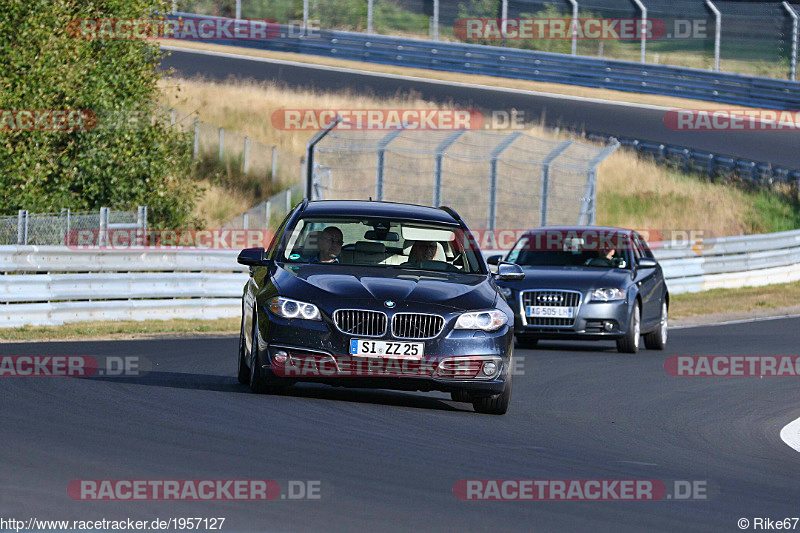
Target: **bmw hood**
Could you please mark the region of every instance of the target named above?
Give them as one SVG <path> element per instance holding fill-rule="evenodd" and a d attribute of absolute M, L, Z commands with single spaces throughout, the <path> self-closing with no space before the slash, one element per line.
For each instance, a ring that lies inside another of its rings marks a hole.
<path fill-rule="evenodd" d="M 338 302 L 346 300 L 375 301 L 376 305 L 382 307 L 386 301 L 395 302 L 399 309 L 415 303 L 438 306 L 458 310 L 474 310 L 492 308 L 495 304 L 497 294 L 488 276 L 477 274 L 472 275 L 446 272 L 429 272 L 373 267 L 354 267 L 341 265 L 285 264 L 275 268 L 274 280 L 280 291 L 281 295 L 310 302 L 329 309 Z"/>

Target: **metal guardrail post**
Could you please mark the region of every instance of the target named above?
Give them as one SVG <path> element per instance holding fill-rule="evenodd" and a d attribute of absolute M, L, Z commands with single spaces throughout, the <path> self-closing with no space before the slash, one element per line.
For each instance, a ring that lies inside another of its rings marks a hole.
<path fill-rule="evenodd" d="M 790 71 L 790 79 L 795 82 L 796 79 L 797 50 L 798 48 L 798 14 L 790 4 L 786 1 L 782 2 L 782 4 L 792 19 L 792 39 L 791 48 Z"/>
<path fill-rule="evenodd" d="M 249 161 L 250 143 L 250 139 L 246 136 L 244 140 L 243 168 L 243 173 L 247 174 L 249 165 L 248 166 Z"/>
<path fill-rule="evenodd" d="M 376 173 L 375 196 L 375 200 L 379 201 L 383 201 L 384 176 L 385 151 L 387 147 L 402 131 L 402 129 L 397 129 L 392 131 L 391 131 L 380 140 L 377 146 L 376 157 Z"/>
<path fill-rule="evenodd" d="M 443 141 L 437 146 L 435 154 L 434 179 L 433 201 L 432 205 L 435 207 L 440 207 L 442 199 L 441 193 L 442 185 L 442 162 L 444 151 L 456 141 L 466 130 L 459 130 L 452 133 Z"/>
<path fill-rule="evenodd" d="M 646 45 L 647 37 L 646 39 L 648 22 L 647 17 L 647 9 L 644 5 L 641 0 L 633 0 L 641 12 L 641 43 L 640 47 L 641 51 L 640 63 L 646 63 Z"/>
<path fill-rule="evenodd" d="M 542 163 L 542 176 L 540 208 L 540 220 L 539 225 L 543 227 L 547 225 L 547 216 L 549 193 L 549 173 L 550 167 L 553 161 L 571 145 L 574 141 L 566 140 L 561 143 L 545 157 Z"/>
<path fill-rule="evenodd" d="M 490 164 L 489 200 L 488 209 L 487 229 L 494 231 L 496 227 L 497 199 L 497 165 L 500 154 L 506 149 L 518 138 L 523 134 L 518 131 L 512 133 L 493 149 L 490 155 L 491 159 Z"/>
<path fill-rule="evenodd" d="M 223 161 L 224 149 L 224 128 L 219 127 L 219 153 L 218 158 L 220 162 Z"/>
<path fill-rule="evenodd" d="M 720 50 L 721 28 L 722 21 L 721 18 L 721 13 L 713 3 L 711 0 L 705 0 L 705 3 L 714 14 L 716 19 L 715 26 L 715 62 L 714 71 L 720 71 Z"/>
<path fill-rule="evenodd" d="M 195 117 L 194 122 L 194 129 L 193 152 L 193 159 L 196 159 L 197 157 L 199 145 L 199 119 Z"/>
<path fill-rule="evenodd" d="M 573 12 L 572 16 L 571 31 L 571 38 L 572 42 L 571 53 L 573 56 L 577 54 L 577 35 L 578 13 L 579 8 L 577 0 L 569 0 L 572 6 Z"/>
<path fill-rule="evenodd" d="M 374 0 L 368 0 L 367 7 L 368 7 L 367 16 L 367 33 L 372 35 L 373 31 L 373 20 Z"/>

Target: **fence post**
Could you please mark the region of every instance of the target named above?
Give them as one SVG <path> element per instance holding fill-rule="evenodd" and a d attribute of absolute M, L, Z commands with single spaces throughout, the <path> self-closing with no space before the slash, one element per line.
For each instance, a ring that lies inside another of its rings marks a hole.
<path fill-rule="evenodd" d="M 308 27 L 309 11 L 309 0 L 303 0 L 303 30 L 304 30 L 303 34 L 305 35 Z"/>
<path fill-rule="evenodd" d="M 27 235 L 28 211 L 22 209 L 18 211 L 18 228 L 17 245 L 27 245 Z"/>
<path fill-rule="evenodd" d="M 170 109 L 170 125 L 173 126 L 175 125 L 176 121 L 176 113 L 175 109 Z"/>
<path fill-rule="evenodd" d="M 493 232 L 496 228 L 497 200 L 497 164 L 500 154 L 514 142 L 522 133 L 518 131 L 512 133 L 508 136 L 496 147 L 491 151 L 490 170 L 489 199 L 488 209 L 487 228 Z M 495 237 L 492 232 L 492 247 L 495 247 Z"/>
<path fill-rule="evenodd" d="M 640 23 L 641 31 L 641 42 L 640 46 L 641 50 L 640 55 L 641 53 L 640 61 L 642 64 L 646 63 L 646 44 L 647 22 L 647 9 L 644 5 L 641 0 L 633 0 L 641 12 L 641 19 Z"/>
<path fill-rule="evenodd" d="M 235 5 L 235 16 L 236 20 L 241 19 L 241 0 L 236 0 Z"/>
<path fill-rule="evenodd" d="M 367 33 L 372 35 L 373 31 L 373 16 L 374 0 L 369 0 L 367 5 L 368 9 L 367 16 Z"/>
<path fill-rule="evenodd" d="M 274 181 L 277 171 L 277 146 L 273 146 L 272 151 L 272 164 L 271 177 L 271 181 Z"/>
<path fill-rule="evenodd" d="M 790 4 L 785 0 L 782 4 L 789 14 L 792 19 L 792 39 L 791 48 L 790 71 L 790 79 L 795 82 L 796 78 L 797 51 L 798 45 L 798 14 Z"/>
<path fill-rule="evenodd" d="M 264 203 L 266 204 L 265 211 L 266 224 L 265 227 L 266 229 L 270 229 L 271 215 L 271 202 L 272 201 L 268 200 Z"/>
<path fill-rule="evenodd" d="M 287 214 L 291 211 L 291 207 L 292 207 L 291 203 L 292 201 L 291 192 L 291 188 L 290 188 L 286 190 L 286 210 Z"/>
<path fill-rule="evenodd" d="M 375 200 L 379 201 L 383 201 L 384 176 L 385 151 L 387 147 L 402 131 L 402 129 L 397 129 L 388 133 L 380 140 L 377 146 L 376 159 L 376 173 L 375 196 Z"/>
<path fill-rule="evenodd" d="M 249 137 L 246 136 L 244 140 L 243 168 L 243 173 L 247 174 L 248 170 L 249 156 L 250 146 L 250 142 Z"/>
<path fill-rule="evenodd" d="M 101 207 L 99 213 L 99 223 L 100 225 L 98 239 L 98 246 L 102 246 L 107 245 L 107 241 L 108 237 L 107 232 L 108 232 L 109 208 L 105 207 Z"/>
<path fill-rule="evenodd" d="M 243 214 L 243 221 L 242 226 L 243 224 L 243 229 L 246 230 L 248 229 L 248 214 L 247 212 Z"/>
<path fill-rule="evenodd" d="M 715 16 L 715 62 L 714 71 L 720 71 L 720 50 L 721 28 L 721 12 L 716 7 L 711 0 L 705 0 L 706 4 Z"/>
<path fill-rule="evenodd" d="M 544 158 L 542 165 L 542 177 L 540 207 L 540 220 L 539 225 L 543 227 L 547 225 L 547 215 L 549 195 L 549 172 L 552 162 L 573 143 L 573 141 L 567 140 L 561 143 Z"/>
<path fill-rule="evenodd" d="M 596 194 L 597 166 L 612 153 L 618 149 L 620 144 L 616 138 L 610 137 L 611 142 L 598 153 L 588 164 L 589 168 L 587 179 L 587 185 L 582 207 L 579 217 L 579 224 L 585 224 L 584 220 L 588 217 L 588 224 L 593 226 L 596 222 Z"/>
<path fill-rule="evenodd" d="M 437 41 L 439 40 L 438 30 L 439 22 L 439 0 L 433 0 L 432 33 L 432 40 Z"/>
<path fill-rule="evenodd" d="M 572 6 L 573 12 L 572 16 L 571 29 L 571 37 L 572 43 L 571 54 L 574 56 L 577 52 L 577 35 L 578 13 L 579 6 L 577 0 L 569 0 Z"/>
<path fill-rule="evenodd" d="M 219 127 L 219 154 L 218 158 L 221 163 L 223 161 L 224 149 L 224 128 Z"/>
<path fill-rule="evenodd" d="M 194 122 L 194 130 L 193 153 L 193 159 L 196 159 L 197 157 L 199 145 L 199 119 L 195 117 Z"/>
<path fill-rule="evenodd" d="M 444 151 L 456 141 L 466 130 L 459 130 L 452 133 L 443 141 L 437 146 L 435 154 L 434 180 L 433 201 L 433 207 L 440 207 L 442 200 L 441 192 L 442 186 L 442 162 Z"/>
<path fill-rule="evenodd" d="M 502 0 L 501 5 L 501 34 L 503 45 L 504 47 L 507 34 L 508 3 L 508 0 Z"/>
<path fill-rule="evenodd" d="M 137 225 L 142 233 L 143 237 L 143 244 L 147 245 L 147 206 L 138 206 L 137 211 Z"/>
<path fill-rule="evenodd" d="M 66 244 L 68 243 L 70 238 L 71 224 L 71 211 L 68 207 L 66 210 L 66 239 L 69 239 L 64 243 Z"/>

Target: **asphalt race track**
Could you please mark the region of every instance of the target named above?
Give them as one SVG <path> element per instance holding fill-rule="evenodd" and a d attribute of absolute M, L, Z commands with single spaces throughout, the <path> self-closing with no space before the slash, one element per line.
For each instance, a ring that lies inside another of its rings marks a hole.
<path fill-rule="evenodd" d="M 524 112 L 525 119 L 538 122 L 543 115 L 546 123 L 552 126 L 561 125 L 591 132 L 690 147 L 700 151 L 707 151 L 800 170 L 800 133 L 796 130 L 766 131 L 675 131 L 667 128 L 664 122 L 665 109 L 652 106 L 629 106 L 600 101 L 560 98 L 538 94 L 503 92 L 496 89 L 382 77 L 365 73 L 343 72 L 263 61 L 254 61 L 238 57 L 223 57 L 186 51 L 174 51 L 162 61 L 162 68 L 173 68 L 183 77 L 201 76 L 210 79 L 224 80 L 230 78 L 276 81 L 290 87 L 314 88 L 326 91 L 348 90 L 353 92 L 381 96 L 393 96 L 413 91 L 428 100 L 484 110 L 507 110 L 514 109 Z M 719 109 L 730 109 L 740 107 L 726 104 L 718 104 Z"/>
<path fill-rule="evenodd" d="M 541 349 L 516 351 L 524 374 L 516 376 L 511 408 L 506 416 L 479 415 L 440 394 L 337 389 L 319 385 L 300 385 L 284 396 L 254 396 L 234 378 L 237 338 L 0 344 L 0 355 L 76 355 L 140 357 L 152 364 L 153 371 L 137 377 L 5 378 L 0 384 L 0 426 L 2 430 L 0 517 L 68 520 L 191 517 L 226 517 L 223 531 L 646 531 L 737 530 L 738 518 L 781 518 L 800 516 L 800 455 L 779 439 L 780 428 L 800 415 L 799 378 L 680 378 L 669 376 L 662 367 L 668 355 L 797 355 L 799 318 L 673 330 L 666 352 L 643 351 L 636 356 L 617 354 L 612 344 L 542 343 Z M 235 502 L 92 502 L 71 500 L 65 489 L 75 479 L 210 479 L 320 480 L 320 499 L 303 501 Z M 452 489 L 459 479 L 651 479 L 704 481 L 708 488 L 708 499 L 688 501 L 502 502 L 457 500 Z"/>

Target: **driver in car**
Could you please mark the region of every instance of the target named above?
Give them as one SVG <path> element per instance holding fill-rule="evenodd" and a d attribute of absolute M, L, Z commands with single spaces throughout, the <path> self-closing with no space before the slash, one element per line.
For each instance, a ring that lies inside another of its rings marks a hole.
<path fill-rule="evenodd" d="M 412 264 L 419 264 L 424 261 L 429 261 L 433 260 L 437 252 L 437 244 L 433 241 L 416 241 L 411 248 L 408 262 Z"/>
<path fill-rule="evenodd" d="M 614 259 L 616 258 L 616 249 L 611 249 L 609 250 L 597 250 L 597 256 L 589 259 L 584 264 L 590 266 L 605 267 L 614 267 L 615 265 Z"/>
<path fill-rule="evenodd" d="M 343 243 L 343 234 L 341 230 L 334 226 L 329 226 L 319 233 L 318 242 L 318 255 L 311 261 L 315 263 L 339 263 L 338 255 L 340 255 Z"/>

